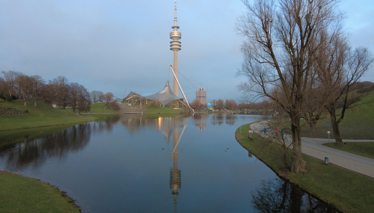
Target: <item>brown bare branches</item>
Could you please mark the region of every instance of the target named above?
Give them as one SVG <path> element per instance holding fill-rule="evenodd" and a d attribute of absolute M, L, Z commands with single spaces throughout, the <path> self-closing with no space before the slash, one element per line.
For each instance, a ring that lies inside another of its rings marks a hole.
<path fill-rule="evenodd" d="M 245 56 L 245 60 L 240 74 L 248 77 L 248 82 L 244 83 L 239 86 L 240 89 L 247 92 L 254 92 L 260 96 L 265 96 L 278 103 L 289 115 L 291 119 L 291 124 L 293 151 L 293 162 L 292 171 L 299 173 L 305 171 L 305 164 L 301 157 L 300 122 L 300 118 L 304 115 L 305 103 L 306 98 L 312 95 L 311 91 L 315 82 L 317 74 L 313 68 L 319 52 L 323 50 L 329 42 L 327 37 L 322 32 L 329 32 L 333 35 L 339 33 L 339 23 L 341 19 L 340 15 L 333 12 L 337 1 L 329 0 L 257 0 L 251 5 L 248 0 L 242 0 L 248 10 L 247 14 L 239 19 L 237 26 L 237 30 L 246 37 L 246 42 L 242 45 L 242 50 Z"/>

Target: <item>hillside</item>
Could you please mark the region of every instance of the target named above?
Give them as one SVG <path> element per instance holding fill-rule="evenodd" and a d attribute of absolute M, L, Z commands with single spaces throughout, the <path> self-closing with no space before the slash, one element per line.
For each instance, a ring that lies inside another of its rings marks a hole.
<path fill-rule="evenodd" d="M 68 110 L 59 109 L 55 109 L 39 101 L 36 109 L 33 105 L 33 100 L 28 100 L 27 107 L 23 106 L 23 101 L 18 100 L 11 102 L 0 103 L 0 109 L 6 109 L 11 108 L 16 110 L 19 112 L 27 112 L 26 114 L 12 115 L 0 115 L 0 130 L 20 129 L 25 128 L 30 128 L 48 126 L 69 124 L 82 123 L 95 120 L 95 117 L 82 116 L 74 113 Z"/>
<path fill-rule="evenodd" d="M 89 112 L 87 113 L 98 114 L 120 114 L 120 110 L 111 108 L 107 109 L 105 105 L 107 103 L 94 103 L 96 104 L 91 104 L 91 108 Z M 70 108 L 65 109 L 70 112 L 72 112 L 74 111 Z M 78 113 L 78 111 L 76 108 L 76 113 Z"/>
<path fill-rule="evenodd" d="M 374 91 L 371 91 L 365 94 L 367 95 L 358 103 L 358 106 L 351 108 L 346 111 L 345 116 L 343 120 L 339 125 L 339 127 L 342 138 L 347 139 L 374 139 Z M 316 132 L 311 134 L 309 127 L 307 125 L 302 128 L 301 133 L 303 137 L 310 137 L 327 138 L 328 125 L 327 127 L 326 124 L 331 124 L 330 120 L 326 115 L 317 124 Z M 331 129 L 331 138 L 335 138 L 334 137 Z"/>

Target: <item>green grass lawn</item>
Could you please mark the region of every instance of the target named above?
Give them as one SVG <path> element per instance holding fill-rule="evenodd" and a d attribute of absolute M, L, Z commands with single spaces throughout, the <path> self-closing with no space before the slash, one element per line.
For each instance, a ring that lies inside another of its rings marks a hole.
<path fill-rule="evenodd" d="M 24 106 L 22 101 L 18 100 L 12 102 L 0 103 L 0 108 L 14 108 L 21 111 L 24 111 L 28 110 L 29 114 L 23 115 L 6 115 L 0 116 L 0 130 L 6 130 L 28 128 L 41 127 L 46 126 L 71 124 L 82 123 L 95 120 L 95 117 L 83 116 L 73 113 L 68 110 L 59 109 L 55 109 L 41 102 L 38 103 L 37 108 L 34 108 L 33 104 L 33 100 L 29 100 L 26 107 Z"/>
<path fill-rule="evenodd" d="M 176 109 L 165 107 L 147 107 L 145 112 L 142 114 L 158 114 L 158 113 L 162 114 L 166 114 L 170 113 L 168 114 L 176 113 L 180 113 L 183 111 L 180 109 Z"/>
<path fill-rule="evenodd" d="M 96 113 L 109 114 L 107 113 L 114 114 L 120 114 L 120 110 L 115 109 L 111 108 L 107 109 L 105 105 L 105 103 L 94 103 L 96 104 L 91 104 L 91 108 L 89 112 L 87 113 Z M 67 111 L 72 112 L 74 111 L 70 108 L 66 108 Z M 78 113 L 78 110 L 76 109 L 75 113 Z M 83 112 L 81 113 L 85 113 L 87 112 Z"/>
<path fill-rule="evenodd" d="M 329 143 L 323 144 L 323 145 L 338 149 L 348 152 L 363 156 L 367 157 L 372 158 L 374 159 L 374 142 L 345 142 L 344 145 L 338 145 L 335 143 Z"/>
<path fill-rule="evenodd" d="M 288 172 L 282 164 L 283 160 L 282 149 L 280 145 L 272 142 L 256 134 L 253 134 L 253 141 L 247 140 L 248 124 L 245 124 L 238 129 L 235 134 L 236 138 L 241 145 L 255 155 L 262 161 L 275 171 L 279 175 L 300 186 L 300 187 L 324 201 L 333 205 L 341 211 L 344 212 L 358 212 L 362 213 L 367 212 L 373 212 L 374 206 L 374 179 L 366 176 L 361 175 L 333 165 L 325 165 L 323 161 L 309 156 L 303 155 L 303 159 L 305 160 L 307 172 L 304 174 L 296 174 Z M 290 160 L 290 156 L 293 150 L 288 150 L 288 160 Z"/>
<path fill-rule="evenodd" d="M 96 104 L 92 104 L 91 107 L 90 113 L 111 113 L 120 114 L 120 111 L 119 110 L 110 108 L 111 109 L 106 109 L 105 104 L 106 103 L 94 103 Z"/>
<path fill-rule="evenodd" d="M 64 195 L 65 194 L 54 187 L 48 184 L 32 178 L 30 178 L 0 170 L 0 212 L 17 212 L 40 213 L 48 213 L 53 212 L 57 213 L 61 212 L 62 213 L 79 212 L 78 207 L 74 204 L 72 199 Z"/>
<path fill-rule="evenodd" d="M 367 93 L 367 96 L 360 101 L 360 105 L 356 107 L 347 110 L 345 116 L 343 120 L 339 125 L 340 133 L 343 139 L 374 139 L 374 91 Z M 305 125 L 301 130 L 301 136 L 304 137 L 329 138 L 327 132 L 330 128 L 325 124 L 331 124 L 330 119 L 331 118 L 327 118 L 328 114 L 324 114 L 322 119 L 319 120 L 316 127 L 316 132 L 311 132 L 309 126 Z M 334 138 L 333 132 L 331 128 L 331 133 L 330 138 Z"/>

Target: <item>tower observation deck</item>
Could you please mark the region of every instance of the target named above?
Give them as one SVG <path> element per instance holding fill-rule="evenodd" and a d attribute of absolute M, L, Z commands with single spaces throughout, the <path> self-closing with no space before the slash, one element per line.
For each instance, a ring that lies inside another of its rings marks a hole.
<path fill-rule="evenodd" d="M 180 49 L 181 51 L 181 42 L 178 40 L 181 39 L 181 32 L 178 31 L 179 27 L 178 25 L 177 27 L 177 7 L 176 2 L 175 0 L 174 19 L 174 26 L 171 27 L 174 29 L 170 34 L 170 39 L 172 39 L 172 41 L 170 43 L 170 51 L 171 49 L 174 53 L 174 71 L 176 75 L 177 76 L 173 78 L 173 92 L 177 97 L 178 95 L 178 86 L 176 78 L 178 78 L 178 57 L 177 53 Z"/>

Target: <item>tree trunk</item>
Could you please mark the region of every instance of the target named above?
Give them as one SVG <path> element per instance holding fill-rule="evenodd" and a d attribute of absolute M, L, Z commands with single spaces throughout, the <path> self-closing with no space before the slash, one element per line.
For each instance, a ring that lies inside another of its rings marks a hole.
<path fill-rule="evenodd" d="M 316 132 L 316 128 L 317 120 L 312 119 L 309 123 L 310 128 L 311 132 L 314 132 L 312 133 Z"/>
<path fill-rule="evenodd" d="M 24 105 L 25 106 L 27 106 L 25 95 L 23 95 Z"/>
<path fill-rule="evenodd" d="M 337 145 L 343 145 L 343 143 L 340 133 L 338 125 L 339 125 L 339 122 L 336 121 L 335 109 L 332 109 L 330 112 L 331 124 L 333 131 L 333 132 Z"/>
<path fill-rule="evenodd" d="M 35 97 L 34 108 L 37 108 L 37 99 Z"/>
<path fill-rule="evenodd" d="M 301 145 L 300 128 L 300 116 L 296 115 L 295 115 L 291 117 L 292 141 L 293 150 L 292 161 L 293 159 L 291 171 L 297 173 L 302 173 L 306 171 L 305 166 L 306 166 L 306 162 L 302 159 L 302 149 Z"/>

